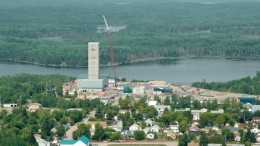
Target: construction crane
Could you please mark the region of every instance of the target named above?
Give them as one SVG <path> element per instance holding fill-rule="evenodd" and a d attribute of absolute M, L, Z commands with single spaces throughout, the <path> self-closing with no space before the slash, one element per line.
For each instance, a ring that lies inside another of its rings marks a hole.
<path fill-rule="evenodd" d="M 108 24 L 104 15 L 103 16 L 106 27 L 108 42 L 109 40 L 110 50 L 111 63 L 113 70 L 115 83 L 115 87 L 117 87 L 117 75 L 115 65 L 114 55 L 112 43 L 111 36 L 111 29 L 110 31 L 111 27 L 109 26 L 108 25 Z"/>

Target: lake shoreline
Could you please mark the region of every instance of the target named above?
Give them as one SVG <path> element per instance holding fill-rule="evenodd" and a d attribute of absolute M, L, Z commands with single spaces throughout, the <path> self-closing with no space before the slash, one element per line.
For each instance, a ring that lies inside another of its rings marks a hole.
<path fill-rule="evenodd" d="M 180 57 L 165 57 L 147 58 L 139 59 L 135 60 L 125 63 L 119 63 L 115 64 L 115 66 L 126 65 L 133 63 L 139 63 L 149 61 L 167 60 L 175 60 L 182 59 L 195 58 L 204 59 L 202 58 L 209 59 L 226 59 L 234 61 L 239 61 L 256 60 L 260 60 L 260 58 L 248 57 L 238 58 L 230 57 L 212 56 L 184 56 Z M 44 64 L 32 62 L 26 61 L 17 61 L 14 59 L 0 59 L 0 62 L 9 62 L 23 64 L 28 64 L 40 66 L 47 67 L 64 68 L 87 68 L 87 66 L 70 66 L 66 65 L 48 64 Z M 100 67 L 110 67 L 113 65 L 108 65 L 100 64 Z"/>

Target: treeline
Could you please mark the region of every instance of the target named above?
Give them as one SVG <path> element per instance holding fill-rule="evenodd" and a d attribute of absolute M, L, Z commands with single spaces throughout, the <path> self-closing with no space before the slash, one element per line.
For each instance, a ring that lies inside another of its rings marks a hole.
<path fill-rule="evenodd" d="M 10 76 L 6 76 L 0 77 L 0 94 L 2 103 L 16 103 L 20 104 L 20 103 L 24 104 L 28 100 L 36 101 L 40 101 L 44 98 L 47 98 L 51 102 L 63 94 L 62 87 L 62 83 L 69 81 L 70 79 L 69 77 L 62 75 L 37 75 L 21 74 L 17 74 L 19 75 Z"/>
<path fill-rule="evenodd" d="M 110 64 L 109 45 L 105 32 L 98 32 L 98 27 L 105 26 L 101 15 L 105 14 L 110 25 L 115 29 L 120 29 L 120 25 L 127 27 L 117 32 L 112 32 L 112 38 L 114 47 L 115 59 L 117 63 L 125 63 L 142 58 L 193 56 L 215 56 L 237 58 L 259 58 L 260 54 L 260 16 L 256 15 L 260 6 L 259 2 L 252 1 L 247 3 L 240 2 L 235 2 L 231 0 L 220 3 L 216 0 L 216 4 L 209 5 L 196 2 L 187 2 L 179 3 L 178 1 L 170 0 L 158 1 L 154 0 L 132 1 L 125 1 L 125 5 L 114 0 L 107 2 L 103 0 L 98 2 L 91 0 L 77 0 L 77 2 L 56 0 L 52 1 L 51 0 L 35 2 L 31 0 L 26 0 L 22 2 L 15 0 L 11 2 L 0 0 L 1 4 L 0 9 L 1 20 L 0 25 L 0 59 L 12 59 L 15 61 L 25 61 L 38 64 L 68 66 L 87 66 L 87 43 L 91 41 L 99 41 L 101 44 L 101 54 L 100 63 L 104 65 Z"/>
<path fill-rule="evenodd" d="M 220 91 L 226 91 L 240 93 L 256 95 L 260 95 L 260 71 L 257 71 L 256 76 L 252 77 L 247 77 L 236 80 L 234 80 L 227 82 L 213 82 L 209 83 L 203 82 L 196 82 L 191 85 L 194 87 L 199 87 L 205 89 Z"/>

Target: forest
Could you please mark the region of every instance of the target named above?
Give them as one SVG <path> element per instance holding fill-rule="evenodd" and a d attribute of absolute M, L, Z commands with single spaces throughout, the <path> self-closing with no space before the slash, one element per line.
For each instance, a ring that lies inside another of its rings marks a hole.
<path fill-rule="evenodd" d="M 226 82 L 213 82 L 209 83 L 203 82 L 196 82 L 191 85 L 194 87 L 199 87 L 205 89 L 213 90 L 218 91 L 225 91 L 232 92 L 255 95 L 260 95 L 260 71 L 257 71 L 256 75 L 253 77 L 248 76 L 237 80 L 234 80 Z"/>
<path fill-rule="evenodd" d="M 101 54 L 100 64 L 105 65 L 110 65 L 109 45 L 105 31 L 102 15 L 105 15 L 110 26 L 112 26 L 112 38 L 115 56 L 115 60 L 117 64 L 122 64 L 142 59 L 159 58 L 192 57 L 219 57 L 240 59 L 241 58 L 248 58 L 259 59 L 260 53 L 260 3 L 256 0 L 213 0 L 209 1 L 203 0 L 123 0 L 125 1 L 113 0 L 110 1 L 102 0 L 97 1 L 93 0 L 32 0 L 0 0 L 0 60 L 11 60 L 17 62 L 24 62 L 43 65 L 55 66 L 64 66 L 83 67 L 87 66 L 87 42 L 96 41 L 100 42 Z"/>

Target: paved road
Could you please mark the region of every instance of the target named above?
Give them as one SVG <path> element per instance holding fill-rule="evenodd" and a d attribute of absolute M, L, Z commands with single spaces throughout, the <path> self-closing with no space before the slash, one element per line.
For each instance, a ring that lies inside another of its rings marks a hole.
<path fill-rule="evenodd" d="M 87 124 L 88 122 L 88 118 L 86 118 L 81 122 L 79 122 L 72 126 L 70 126 L 70 127 L 66 132 L 66 133 L 63 137 L 62 139 L 67 140 L 72 140 L 73 138 L 73 132 L 77 130 L 77 125 L 81 124 L 79 123 L 83 123 Z M 94 111 L 91 111 L 89 115 L 89 117 L 94 117 L 95 113 Z"/>
<path fill-rule="evenodd" d="M 154 141 L 152 142 L 124 142 L 120 143 L 116 142 L 110 142 L 106 143 L 102 142 L 94 142 L 91 144 L 98 144 L 98 146 L 108 146 L 110 144 L 140 144 L 138 145 L 143 144 L 162 144 L 168 146 L 177 146 L 178 144 L 178 142 L 174 141 L 168 142 Z"/>

